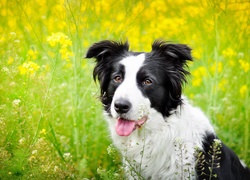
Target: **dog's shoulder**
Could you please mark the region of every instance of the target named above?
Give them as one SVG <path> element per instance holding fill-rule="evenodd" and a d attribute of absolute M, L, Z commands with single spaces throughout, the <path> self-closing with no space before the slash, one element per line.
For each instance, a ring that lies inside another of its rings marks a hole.
<path fill-rule="evenodd" d="M 230 180 L 241 179 L 246 180 L 250 179 L 250 171 L 240 160 L 235 153 L 220 140 L 215 134 L 207 133 L 206 137 L 204 137 L 203 142 L 203 151 L 199 154 L 196 156 L 197 160 L 196 169 L 197 175 L 199 179 L 205 179 L 209 177 L 213 179 L 226 179 Z"/>

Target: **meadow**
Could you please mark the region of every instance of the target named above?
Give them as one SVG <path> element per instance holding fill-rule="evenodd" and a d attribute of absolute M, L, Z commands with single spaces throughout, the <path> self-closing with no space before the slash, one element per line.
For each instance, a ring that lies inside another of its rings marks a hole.
<path fill-rule="evenodd" d="M 195 106 L 199 106 L 211 120 L 219 137 L 243 159 L 246 164 L 250 166 L 250 60 L 250 2 L 243 0 L 154 0 L 123 0 L 95 1 L 87 0 L 83 1 L 77 0 L 1 0 L 0 5 L 0 135 L 0 179 L 122 179 L 122 173 L 119 155 L 114 148 L 109 137 L 106 123 L 102 115 L 102 107 L 98 99 L 99 93 L 98 84 L 94 83 L 92 76 L 94 61 L 85 59 L 85 54 L 90 44 L 106 39 L 124 41 L 129 40 L 131 50 L 138 51 L 150 51 L 152 42 L 158 38 L 178 43 L 188 44 L 193 50 L 194 62 L 189 63 L 190 76 L 184 88 L 184 93 Z"/>

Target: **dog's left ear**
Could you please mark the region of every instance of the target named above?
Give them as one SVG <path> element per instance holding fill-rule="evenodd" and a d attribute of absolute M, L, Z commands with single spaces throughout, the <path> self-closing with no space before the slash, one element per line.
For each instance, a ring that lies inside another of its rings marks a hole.
<path fill-rule="evenodd" d="M 160 63 L 162 67 L 166 73 L 164 74 L 167 76 L 166 80 L 167 88 L 169 92 L 169 96 L 167 101 L 166 99 L 167 104 L 166 107 L 164 114 L 168 116 L 171 112 L 171 110 L 175 109 L 177 106 L 181 104 L 182 86 L 185 81 L 186 83 L 186 77 L 189 73 L 186 69 L 185 71 L 185 66 L 187 66 L 187 61 L 192 61 L 191 50 L 187 45 L 183 44 L 171 44 L 164 41 L 159 41 L 159 40 L 154 42 L 152 46 L 152 50 L 149 54 L 153 60 L 160 61 Z"/>
<path fill-rule="evenodd" d="M 156 52 L 161 54 L 168 57 L 166 58 L 173 63 L 175 65 L 180 65 L 182 66 L 186 64 L 188 60 L 192 61 L 191 50 L 191 48 L 184 44 L 170 44 L 164 41 L 158 40 L 154 42 L 152 46 L 152 52 Z"/>
<path fill-rule="evenodd" d="M 187 45 L 183 44 L 171 44 L 164 41 L 158 40 L 153 43 L 151 52 L 152 56 L 156 56 L 156 55 L 161 57 L 166 66 L 165 66 L 168 72 L 172 72 L 168 74 L 173 84 L 177 84 L 176 83 L 180 86 L 183 82 L 186 82 L 186 75 L 190 74 L 186 69 L 185 71 L 185 66 L 187 66 L 187 61 L 192 61 L 191 50 Z"/>

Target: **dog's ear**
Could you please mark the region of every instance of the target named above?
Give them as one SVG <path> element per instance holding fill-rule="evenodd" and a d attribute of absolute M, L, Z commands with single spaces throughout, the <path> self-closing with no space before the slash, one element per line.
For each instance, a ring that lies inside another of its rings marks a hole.
<path fill-rule="evenodd" d="M 159 56 L 163 60 L 166 65 L 166 70 L 167 68 L 170 73 L 171 71 L 172 76 L 176 76 L 181 82 L 186 82 L 185 74 L 186 75 L 190 74 L 189 73 L 186 69 L 185 71 L 185 66 L 187 66 L 187 62 L 190 61 L 192 61 L 191 50 L 187 45 L 183 44 L 170 44 L 164 41 L 158 40 L 154 42 L 152 46 L 152 53 L 151 51 L 152 56 Z"/>
<path fill-rule="evenodd" d="M 86 58 L 96 58 L 97 62 L 103 60 L 103 58 L 108 56 L 111 55 L 117 55 L 121 53 L 121 52 L 128 51 L 129 46 L 128 43 L 129 42 L 122 43 L 113 41 L 105 40 L 103 41 L 101 41 L 94 44 L 88 49 L 86 56 Z"/>
<path fill-rule="evenodd" d="M 88 49 L 86 56 L 86 58 L 95 58 L 97 63 L 94 69 L 93 76 L 95 81 L 97 76 L 98 78 L 98 80 L 102 83 L 105 78 L 105 74 L 110 72 L 110 68 L 111 68 L 116 58 L 114 57 L 117 57 L 122 54 L 127 52 L 129 48 L 128 42 L 123 43 L 114 41 L 104 40 L 105 41 L 101 41 L 94 44 Z"/>
<path fill-rule="evenodd" d="M 185 71 L 185 66 L 187 66 L 187 61 L 192 61 L 191 50 L 187 45 L 181 44 L 171 44 L 164 41 L 159 40 L 154 42 L 152 46 L 152 50 L 149 54 L 149 56 L 153 59 L 151 60 L 159 61 L 161 68 L 165 71 L 166 79 L 166 88 L 169 92 L 169 96 L 167 102 L 168 103 L 166 107 L 165 114 L 169 115 L 171 110 L 175 108 L 180 104 L 181 104 L 182 84 L 187 81 L 186 80 L 186 75 L 190 74 L 189 73 L 186 69 Z"/>
<path fill-rule="evenodd" d="M 191 50 L 191 48 L 184 44 L 170 44 L 164 41 L 158 40 L 154 42 L 152 46 L 152 52 L 156 52 L 166 56 L 168 56 L 168 60 L 171 60 L 174 64 L 183 66 L 184 65 L 187 63 L 187 59 L 188 60 L 192 61 Z"/>

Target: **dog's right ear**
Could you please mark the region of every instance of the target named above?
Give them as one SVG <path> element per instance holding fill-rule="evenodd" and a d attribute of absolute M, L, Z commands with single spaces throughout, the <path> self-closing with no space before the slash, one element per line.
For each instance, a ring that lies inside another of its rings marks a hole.
<path fill-rule="evenodd" d="M 107 40 L 103 40 L 92 45 L 88 50 L 86 56 L 86 58 L 95 58 L 97 63 L 93 73 L 93 74 L 94 79 L 95 81 L 97 76 L 101 84 L 105 78 L 104 75 L 104 73 L 110 72 L 110 68 L 111 68 L 116 58 L 117 57 L 124 53 L 128 52 L 129 47 L 128 42 L 123 43 L 119 42 L 111 41 Z"/>
<path fill-rule="evenodd" d="M 100 95 L 101 100 L 104 105 L 104 107 L 108 107 L 108 103 L 109 105 L 111 103 L 110 98 L 107 94 L 107 91 L 113 66 L 118 60 L 119 62 L 119 58 L 128 52 L 129 46 L 127 42 L 123 43 L 112 41 L 106 40 L 93 44 L 88 50 L 86 56 L 86 58 L 95 58 L 96 60 L 96 65 L 93 72 L 93 76 L 94 80 L 98 79 L 101 89 L 101 97 Z"/>

